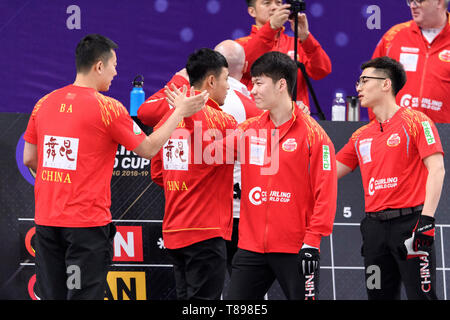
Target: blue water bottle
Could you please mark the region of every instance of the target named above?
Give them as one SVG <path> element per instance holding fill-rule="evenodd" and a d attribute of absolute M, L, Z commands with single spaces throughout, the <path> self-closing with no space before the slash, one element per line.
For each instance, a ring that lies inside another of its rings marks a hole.
<path fill-rule="evenodd" d="M 140 106 L 145 100 L 145 93 L 143 89 L 144 79 L 145 78 L 141 75 L 137 75 L 134 79 L 132 83 L 133 84 L 133 88 L 130 93 L 130 116 L 137 116 L 137 111 Z"/>

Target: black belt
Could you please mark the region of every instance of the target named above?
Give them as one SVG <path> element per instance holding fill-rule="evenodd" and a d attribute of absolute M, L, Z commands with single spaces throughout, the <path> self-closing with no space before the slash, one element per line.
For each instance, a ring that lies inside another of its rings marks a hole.
<path fill-rule="evenodd" d="M 420 206 L 406 208 L 394 209 L 388 209 L 376 212 L 366 212 L 366 216 L 367 216 L 374 219 L 381 220 L 388 220 L 403 216 L 409 215 L 414 213 L 417 212 L 421 212 L 423 208 L 423 205 L 418 205 Z"/>

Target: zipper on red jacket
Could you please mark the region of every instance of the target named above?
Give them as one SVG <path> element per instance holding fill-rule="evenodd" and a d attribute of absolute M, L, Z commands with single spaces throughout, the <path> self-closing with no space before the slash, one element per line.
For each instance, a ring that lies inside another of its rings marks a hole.
<path fill-rule="evenodd" d="M 420 89 L 419 94 L 419 107 L 421 107 L 422 103 L 423 88 L 425 79 L 425 77 L 427 66 L 428 61 L 429 57 L 429 53 L 427 52 L 426 54 L 424 66 L 422 76 Z"/>
<path fill-rule="evenodd" d="M 267 198 L 267 203 L 265 215 L 265 225 L 264 236 L 263 240 L 264 252 L 268 251 L 267 250 L 267 239 L 269 227 L 268 218 L 269 214 L 270 200 L 270 194 L 272 182 L 272 175 L 269 179 L 269 181 L 266 186 Z M 278 141 L 275 142 L 275 147 L 279 149 L 280 142 L 286 135 L 290 130 L 294 124 L 296 120 L 295 107 L 294 102 L 292 102 L 292 106 L 293 106 L 291 123 L 287 130 L 285 131 L 283 135 L 278 137 Z M 268 142 L 269 144 L 270 142 L 270 149 L 269 147 L 271 153 L 270 158 L 272 157 L 273 151 L 275 148 L 272 149 L 272 137 L 274 136 L 275 130 L 274 133 L 270 133 L 270 138 Z"/>
<path fill-rule="evenodd" d="M 270 203 L 269 198 L 270 200 L 270 188 L 271 186 L 272 178 L 270 178 L 266 189 L 268 193 L 266 196 L 267 198 L 267 203 L 265 215 L 265 226 L 263 242 L 264 249 L 264 253 L 268 252 L 267 251 L 267 241 L 269 225 L 268 217 L 269 215 L 269 209 Z"/>
<path fill-rule="evenodd" d="M 423 40 L 425 45 L 426 54 L 425 58 L 424 67 L 423 67 L 421 83 L 419 93 L 419 107 L 420 109 L 422 105 L 423 85 L 424 87 L 425 78 L 427 67 L 429 57 L 429 53 L 431 46 L 424 38 Z M 423 34 L 422 37 L 423 38 Z"/>

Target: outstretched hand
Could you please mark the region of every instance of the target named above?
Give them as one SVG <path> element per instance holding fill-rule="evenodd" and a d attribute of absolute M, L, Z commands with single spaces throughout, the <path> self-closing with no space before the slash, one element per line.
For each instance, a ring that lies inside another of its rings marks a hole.
<path fill-rule="evenodd" d="M 203 108 L 209 97 L 209 94 L 206 90 L 197 95 L 196 96 L 194 86 L 189 89 L 184 85 L 181 90 L 172 84 L 172 88 L 165 86 L 165 90 L 166 100 L 170 105 L 174 106 L 183 117 L 188 117 L 194 114 Z M 187 94 L 188 90 L 190 92 L 189 97 Z"/>

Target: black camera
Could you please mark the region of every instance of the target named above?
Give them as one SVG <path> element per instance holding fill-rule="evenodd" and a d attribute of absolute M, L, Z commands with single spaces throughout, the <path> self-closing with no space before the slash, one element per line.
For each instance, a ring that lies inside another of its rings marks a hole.
<path fill-rule="evenodd" d="M 306 5 L 305 1 L 301 0 L 286 0 L 286 3 L 291 5 L 290 9 L 291 13 L 289 16 L 289 19 L 293 19 L 294 17 L 298 15 L 298 13 L 306 11 Z"/>

